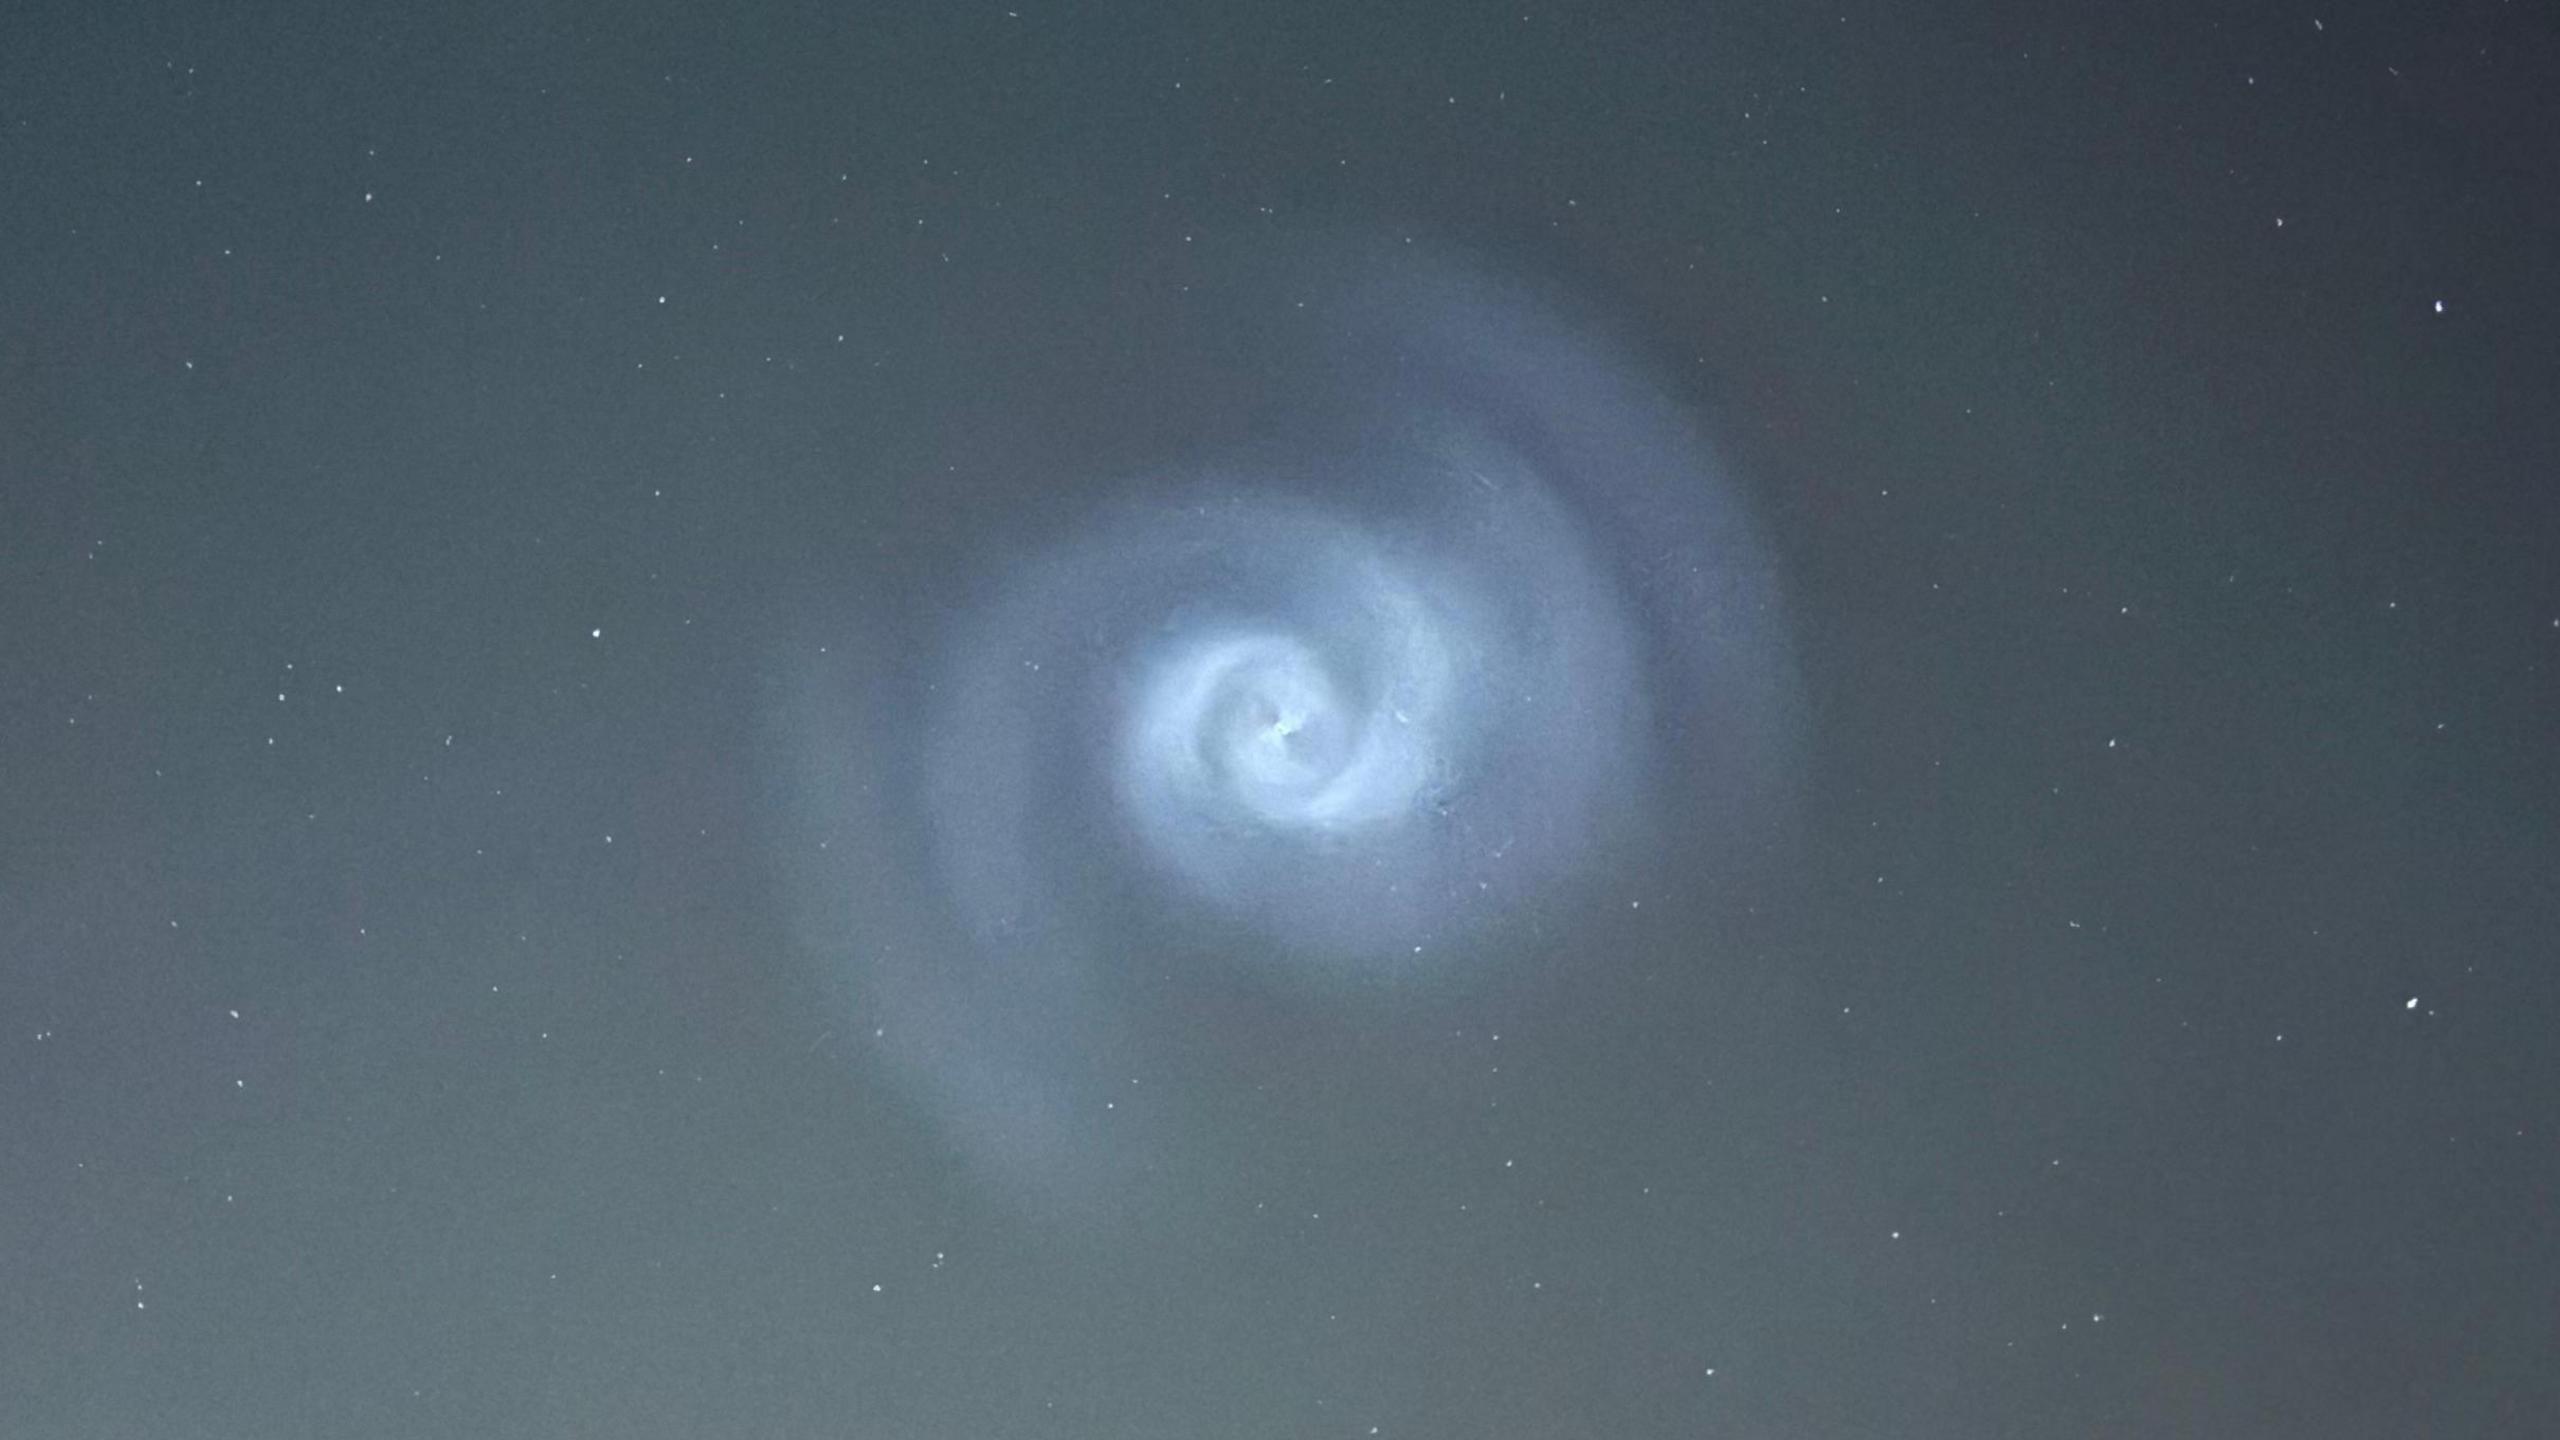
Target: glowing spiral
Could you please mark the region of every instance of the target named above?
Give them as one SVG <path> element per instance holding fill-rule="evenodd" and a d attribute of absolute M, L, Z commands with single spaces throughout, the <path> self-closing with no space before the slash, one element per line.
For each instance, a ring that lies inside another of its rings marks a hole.
<path fill-rule="evenodd" d="M 1022 575 L 967 641 L 929 755 L 944 870 L 984 941 L 996 941 L 1051 879 L 1039 857 L 1052 844 L 1102 845 L 1142 883 L 1158 913 L 1237 923 L 1248 946 L 1350 979 L 1404 972 L 1470 937 L 1596 841 L 1593 810 L 1617 799 L 1644 710 L 1624 626 L 1603 579 L 1558 512 L 1516 474 L 1494 483 L 1483 467 L 1416 455 L 1397 458 L 1391 470 L 1427 502 L 1409 521 L 1363 530 L 1287 499 L 1242 493 L 1164 510 L 1118 513 Z M 1073 635 L 1100 632 L 1114 648 L 1080 662 Z M 1438 533 L 1465 539 L 1458 554 L 1433 543 Z M 1072 911 L 1075 897 L 1052 893 L 1042 903 Z"/>
<path fill-rule="evenodd" d="M 1766 559 L 1719 472 L 1680 412 L 1606 351 L 1513 294 L 1444 269 L 1361 260 L 1316 289 L 1301 270 L 1273 282 L 1319 301 L 1252 328 L 1248 365 L 1194 385 L 1258 388 L 1268 423 L 1205 462 L 1176 459 L 1083 506 L 1074 527 L 983 580 L 909 692 L 889 691 L 882 673 L 842 677 L 869 700 L 803 725 L 818 818 L 869 847 L 809 883 L 862 897 L 823 923 L 845 928 L 883 1051 L 968 1150 L 1014 1174 L 1091 1169 L 1112 1072 L 1097 1056 L 1144 1052 L 1157 1018 L 1135 994 L 1201 986 L 1270 988 L 1337 1004 L 1555 958 L 1557 934 L 1614 868 L 1645 859 L 1747 836 L 1783 776 L 1786 669 Z"/>

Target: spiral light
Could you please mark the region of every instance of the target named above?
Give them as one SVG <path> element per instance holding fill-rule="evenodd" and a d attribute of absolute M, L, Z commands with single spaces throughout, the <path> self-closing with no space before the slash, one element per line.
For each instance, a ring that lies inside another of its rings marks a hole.
<path fill-rule="evenodd" d="M 1110 1110 L 1118 1071 L 1164 1021 L 1142 997 L 1170 989 L 1264 990 L 1331 1007 L 1452 987 L 1507 967 L 1568 963 L 1560 927 L 1600 898 L 1612 866 L 1748 834 L 1781 769 L 1784 668 L 1765 557 L 1686 417 L 1608 352 L 1510 291 L 1402 260 L 1338 266 L 1321 286 L 1296 269 L 1274 281 L 1246 370 L 1216 383 L 1268 388 L 1264 431 L 1108 486 L 1066 530 L 983 575 L 940 638 L 921 691 L 881 700 L 878 675 L 849 678 L 874 692 L 862 723 L 812 727 L 831 746 L 861 734 L 868 769 L 820 756 L 822 814 L 872 843 L 849 885 L 879 900 L 842 915 L 882 1051 L 968 1149 L 1013 1171 L 1090 1170 L 1094 1153 L 1144 1154 Z"/>

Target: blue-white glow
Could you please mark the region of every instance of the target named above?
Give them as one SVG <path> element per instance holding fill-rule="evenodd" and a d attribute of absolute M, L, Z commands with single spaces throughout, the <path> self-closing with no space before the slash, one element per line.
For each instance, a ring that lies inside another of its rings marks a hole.
<path fill-rule="evenodd" d="M 934 628 L 916 685 L 857 667 L 800 727 L 814 816 L 849 845 L 808 881 L 851 897 L 814 924 L 841 928 L 879 1051 L 961 1145 L 1003 1175 L 1044 1190 L 1155 1162 L 1163 1134 L 1115 1111 L 1130 1056 L 1149 1054 L 1163 995 L 1257 987 L 1315 1005 L 1364 1006 L 1460 992 L 1480 976 L 1577 963 L 1569 927 L 1633 864 L 1676 862 L 1700 878 L 1749 839 L 1784 780 L 1787 667 L 1766 558 L 1690 420 L 1608 350 L 1499 286 L 1400 259 L 1275 280 L 1269 347 L 1243 372 L 1202 383 L 1268 388 L 1274 432 L 1135 474 L 1061 478 L 1094 497 L 1034 544 L 1014 533 Z"/>

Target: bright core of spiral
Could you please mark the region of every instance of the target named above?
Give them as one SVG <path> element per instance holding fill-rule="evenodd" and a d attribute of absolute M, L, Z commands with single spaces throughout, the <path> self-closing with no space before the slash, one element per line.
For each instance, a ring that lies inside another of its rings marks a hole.
<path fill-rule="evenodd" d="M 1159 639 L 1139 661 L 1142 677 L 1130 692 L 1116 759 L 1119 800 L 1154 852 L 1198 884 L 1222 891 L 1252 877 L 1225 873 L 1253 852 L 1232 843 L 1249 830 L 1315 844 L 1336 843 L 1418 819 L 1465 747 L 1465 715 L 1458 713 L 1450 615 L 1392 572 L 1351 533 L 1295 536 L 1309 551 L 1292 562 L 1306 565 L 1302 602 L 1277 614 L 1203 620 Z"/>
<path fill-rule="evenodd" d="M 1324 832 L 1356 829 L 1394 817 L 1409 808 L 1426 784 L 1436 743 L 1430 731 L 1414 729 L 1418 713 L 1427 727 L 1435 721 L 1440 676 L 1399 678 L 1389 695 L 1366 699 L 1335 684 L 1326 659 L 1295 638 L 1270 633 L 1204 637 L 1163 662 L 1130 724 L 1123 779 L 1128 804 L 1143 817 L 1178 809 L 1214 819 Z"/>

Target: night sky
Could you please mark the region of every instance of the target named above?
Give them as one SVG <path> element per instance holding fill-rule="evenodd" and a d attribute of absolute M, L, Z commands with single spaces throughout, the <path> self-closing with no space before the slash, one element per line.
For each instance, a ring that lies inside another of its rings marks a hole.
<path fill-rule="evenodd" d="M 34 5 L 0 28 L 0 1436 L 1198 1438 L 2530 1436 L 2560 1421 L 2560 32 L 2535 5 L 1672 4 Z"/>

